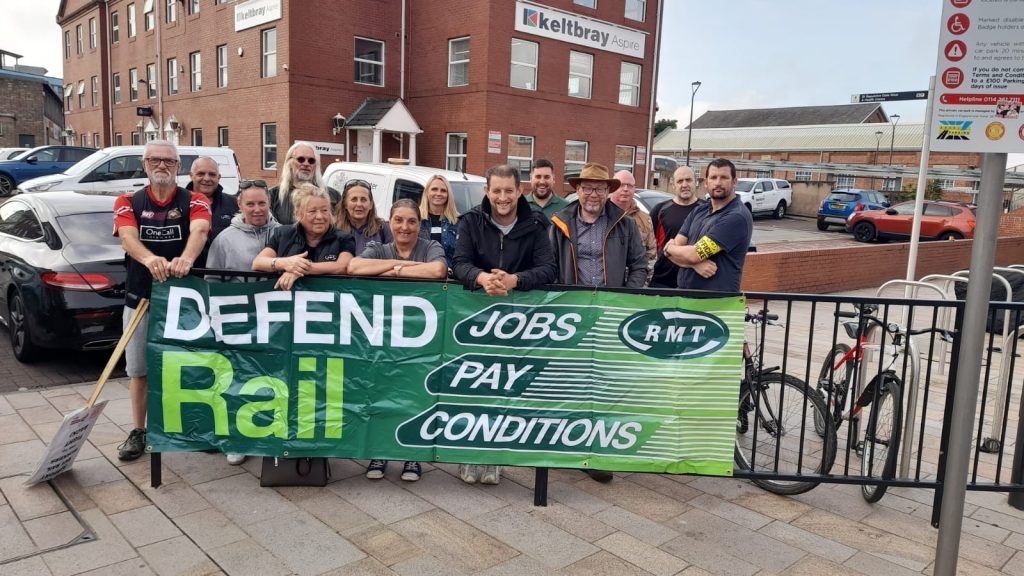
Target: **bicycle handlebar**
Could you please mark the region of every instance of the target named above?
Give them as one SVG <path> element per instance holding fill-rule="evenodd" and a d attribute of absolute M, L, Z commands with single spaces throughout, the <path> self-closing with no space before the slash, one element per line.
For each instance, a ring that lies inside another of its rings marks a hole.
<path fill-rule="evenodd" d="M 769 324 L 772 324 L 780 318 L 777 314 L 772 314 L 762 310 L 753 315 L 748 313 L 745 314 L 745 322 L 753 323 L 762 322 Z"/>
<path fill-rule="evenodd" d="M 870 305 L 865 305 L 858 307 L 862 312 L 836 311 L 834 316 L 844 318 L 862 318 L 872 322 L 883 328 L 889 333 L 895 335 L 903 335 L 914 336 L 933 332 L 939 335 L 940 338 L 947 342 L 952 342 L 955 330 L 952 331 L 941 328 L 933 327 L 918 329 L 905 330 L 895 323 L 885 323 L 868 312 L 878 308 Z"/>

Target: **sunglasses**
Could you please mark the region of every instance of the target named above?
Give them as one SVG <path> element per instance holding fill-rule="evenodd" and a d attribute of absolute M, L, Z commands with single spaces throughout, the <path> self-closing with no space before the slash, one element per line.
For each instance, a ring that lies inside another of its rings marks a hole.
<path fill-rule="evenodd" d="M 295 156 L 291 158 L 297 162 L 297 163 L 302 164 L 307 164 L 312 165 L 316 164 L 316 157 Z"/>
<path fill-rule="evenodd" d="M 360 179 L 353 179 L 346 182 L 343 188 L 343 192 L 346 192 L 352 188 L 357 187 L 363 187 L 369 191 L 373 189 L 370 183 L 364 180 Z"/>
<path fill-rule="evenodd" d="M 263 180 L 243 180 L 239 182 L 238 188 L 241 192 L 241 190 L 245 190 L 249 188 L 254 187 L 266 189 L 268 184 Z"/>

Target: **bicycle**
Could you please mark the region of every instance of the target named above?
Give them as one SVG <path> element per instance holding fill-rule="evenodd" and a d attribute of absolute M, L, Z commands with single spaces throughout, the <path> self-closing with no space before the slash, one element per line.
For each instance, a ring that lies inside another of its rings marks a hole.
<path fill-rule="evenodd" d="M 815 418 L 814 428 L 817 435 L 836 435 L 845 419 L 851 422 L 849 438 L 859 438 L 854 447 L 860 459 L 861 476 L 889 480 L 895 477 L 903 424 L 902 396 L 903 382 L 894 369 L 899 358 L 906 355 L 909 348 L 909 337 L 934 332 L 947 341 L 952 341 L 952 332 L 939 328 L 905 330 L 895 323 L 885 323 L 874 315 L 878 308 L 870 304 L 855 305 L 856 312 L 836 311 L 836 318 L 856 318 L 856 322 L 844 322 L 843 326 L 848 336 L 856 340 L 853 347 L 843 343 L 836 344 L 830 351 L 823 362 L 819 375 L 816 392 L 826 401 L 830 422 L 824 418 Z M 877 325 L 891 337 L 891 344 L 885 345 L 885 352 L 890 358 L 888 365 L 871 379 L 844 413 L 852 383 L 857 383 L 864 363 L 864 351 L 870 326 Z M 862 497 L 869 503 L 875 503 L 883 497 L 887 489 L 887 484 L 861 484 Z M 867 420 L 863 437 L 859 436 L 858 427 L 866 408 Z M 916 362 L 916 358 L 907 359 Z"/>
<path fill-rule="evenodd" d="M 741 381 L 734 460 L 738 471 L 764 472 L 779 476 L 796 477 L 815 474 L 824 476 L 831 468 L 836 450 L 836 430 L 829 425 L 823 434 L 813 434 L 815 420 L 831 423 L 831 417 L 821 396 L 809 388 L 805 382 L 794 376 L 779 372 L 779 366 L 763 367 L 760 343 L 752 352 L 749 344 L 744 340 L 743 354 L 744 362 L 743 377 Z M 766 490 L 781 495 L 794 495 L 806 492 L 816 487 L 821 481 L 772 479 L 753 476 L 750 481 Z M 777 326 L 778 316 L 763 310 L 754 315 L 745 314 L 745 321 L 755 326 L 763 324 Z M 751 416 L 755 425 L 750 429 Z"/>

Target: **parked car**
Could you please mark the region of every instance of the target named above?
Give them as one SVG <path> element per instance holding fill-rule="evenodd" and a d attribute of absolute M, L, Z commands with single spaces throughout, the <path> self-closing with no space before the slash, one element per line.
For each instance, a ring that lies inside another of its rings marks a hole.
<path fill-rule="evenodd" d="M 0 161 L 0 196 L 7 196 L 13 193 L 20 183 L 38 177 L 62 172 L 94 152 L 93 148 L 69 146 L 42 146 L 24 153 L 13 160 Z"/>
<path fill-rule="evenodd" d="M 0 161 L 9 160 L 14 159 L 22 153 L 29 150 L 29 148 L 10 147 L 8 148 L 0 148 Z"/>
<path fill-rule="evenodd" d="M 114 347 L 121 334 L 125 275 L 125 256 L 118 239 L 112 235 L 114 195 L 87 194 L 72 192 L 47 192 L 13 197 L 0 204 L 0 324 L 6 325 L 14 355 L 19 361 L 28 362 L 38 357 L 43 348 L 91 350 Z"/>
<path fill-rule="evenodd" d="M 856 212 L 851 213 L 846 226 L 847 231 L 852 232 L 855 239 L 861 242 L 892 239 L 910 239 L 914 210 L 914 201 L 897 204 L 887 209 Z M 922 240 L 944 240 L 973 238 L 976 222 L 974 211 L 970 206 L 949 202 L 925 201 L 921 224 L 920 236 Z"/>
<path fill-rule="evenodd" d="M 869 190 L 844 188 L 834 190 L 824 198 L 819 207 L 817 218 L 817 230 L 825 231 L 832 225 L 846 226 L 847 221 L 852 213 L 867 210 L 875 210 L 887 208 L 891 205 L 882 193 L 874 190 Z"/>
<path fill-rule="evenodd" d="M 392 203 L 398 199 L 409 198 L 419 203 L 426 183 L 433 175 L 441 175 L 448 179 L 452 188 L 451 193 L 454 198 L 458 212 L 462 215 L 481 203 L 484 196 L 485 179 L 479 176 L 429 167 L 383 163 L 335 162 L 326 167 L 324 171 L 324 180 L 326 184 L 340 192 L 346 182 L 352 179 L 363 179 L 371 185 L 377 214 L 381 217 L 387 219 Z"/>
<path fill-rule="evenodd" d="M 754 214 L 770 213 L 777 219 L 783 219 L 792 203 L 792 188 L 790 183 L 785 180 L 765 178 L 738 178 L 736 188 L 736 193 L 747 208 Z"/>
<path fill-rule="evenodd" d="M 645 213 L 649 214 L 654 207 L 663 202 L 672 198 L 672 195 L 658 190 L 640 189 L 635 190 L 634 200 L 639 209 Z M 573 192 L 565 197 L 566 201 L 571 202 L 576 201 L 578 197 L 577 193 Z"/>
<path fill-rule="evenodd" d="M 142 162 L 144 146 L 114 146 L 95 151 L 76 164 L 58 173 L 25 181 L 18 188 L 28 193 L 55 190 L 86 192 L 91 191 L 106 191 L 121 194 L 141 189 L 149 183 Z M 193 162 L 200 156 L 207 156 L 216 160 L 221 176 L 220 183 L 226 193 L 234 194 L 238 191 L 239 173 L 236 155 L 230 148 L 217 147 L 177 146 L 181 162 L 177 178 L 178 184 L 184 188 L 190 181 L 189 173 Z"/>

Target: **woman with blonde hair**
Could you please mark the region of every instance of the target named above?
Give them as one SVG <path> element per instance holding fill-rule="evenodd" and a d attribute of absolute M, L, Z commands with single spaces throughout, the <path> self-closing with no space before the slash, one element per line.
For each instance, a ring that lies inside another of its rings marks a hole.
<path fill-rule="evenodd" d="M 352 234 L 355 241 L 355 255 L 360 255 L 370 241 L 381 244 L 387 244 L 393 240 L 388 222 L 377 216 L 370 184 L 364 180 L 354 179 L 345 183 L 337 209 L 335 223 L 338 230 Z"/>
<path fill-rule="evenodd" d="M 443 175 L 434 175 L 427 182 L 420 203 L 419 209 L 422 222 L 420 233 L 421 238 L 437 241 L 442 245 L 448 267 L 451 268 L 456 245 L 457 233 L 457 223 L 459 215 L 452 195 L 450 182 Z"/>

